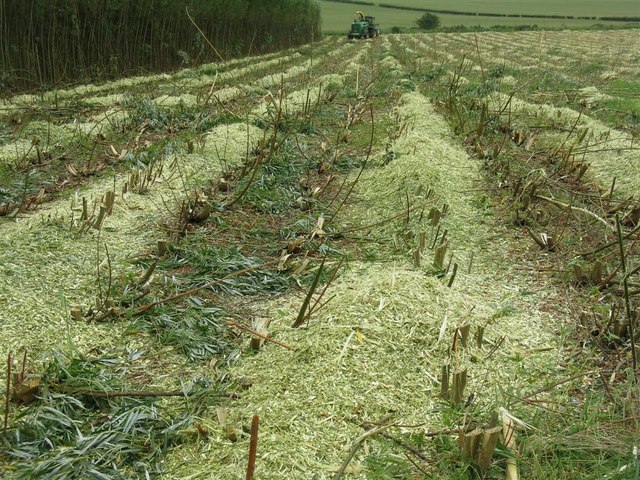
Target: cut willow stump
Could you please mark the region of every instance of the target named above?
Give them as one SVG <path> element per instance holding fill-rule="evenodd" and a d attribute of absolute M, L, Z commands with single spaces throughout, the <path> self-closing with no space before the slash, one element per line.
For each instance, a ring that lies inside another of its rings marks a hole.
<path fill-rule="evenodd" d="M 441 218 L 442 215 L 440 211 L 436 208 L 432 208 L 427 217 L 427 218 L 431 220 L 431 225 L 435 227 L 435 226 L 439 225 Z"/>
<path fill-rule="evenodd" d="M 433 267 L 439 271 L 442 271 L 444 267 L 444 262 L 448 245 L 448 241 L 445 242 L 438 246 L 435 250 L 434 256 Z"/>
<path fill-rule="evenodd" d="M 587 276 L 582 266 L 578 264 L 574 264 L 573 267 L 573 272 L 577 283 L 579 284 L 583 284 L 587 278 Z"/>
<path fill-rule="evenodd" d="M 97 218 L 95 222 L 93 224 L 93 228 L 97 229 L 95 230 L 99 230 L 102 228 L 102 224 L 107 210 L 105 206 L 104 205 L 100 205 L 99 209 L 99 213 Z"/>
<path fill-rule="evenodd" d="M 168 249 L 168 241 L 166 240 L 159 240 L 157 241 L 157 245 L 158 257 L 162 257 L 167 253 Z"/>
<path fill-rule="evenodd" d="M 463 444 L 462 448 L 463 456 L 464 460 L 468 462 L 475 462 L 475 460 L 479 451 L 483 432 L 481 429 L 477 428 L 472 431 L 465 434 L 463 438 Z"/>
<path fill-rule="evenodd" d="M 483 475 L 488 471 L 496 447 L 498 442 L 501 430 L 501 427 L 494 427 L 483 432 L 482 445 L 477 455 L 475 462 Z"/>
<path fill-rule="evenodd" d="M 81 321 L 82 319 L 82 311 L 81 307 L 77 306 L 72 306 L 70 309 L 70 314 L 73 319 L 77 321 Z"/>
<path fill-rule="evenodd" d="M 603 268 L 603 264 L 599 261 L 596 261 L 594 264 L 590 273 L 590 277 L 593 283 L 596 284 L 600 284 L 602 281 L 604 274 Z"/>
<path fill-rule="evenodd" d="M 462 346 L 465 348 L 468 346 L 468 343 L 471 326 L 469 323 L 458 328 L 459 333 Z"/>
<path fill-rule="evenodd" d="M 478 348 L 483 348 L 484 340 L 485 327 L 481 326 L 479 326 L 476 333 L 476 341 Z"/>
<path fill-rule="evenodd" d="M 627 326 L 626 319 L 622 318 L 616 318 L 616 319 L 613 323 L 613 333 L 618 337 L 622 337 L 626 335 Z"/>
<path fill-rule="evenodd" d="M 441 398 L 448 399 L 450 394 L 450 386 L 449 382 L 450 376 L 450 365 L 447 364 L 442 366 L 440 381 L 440 394 Z"/>
<path fill-rule="evenodd" d="M 81 223 L 82 221 L 86 221 L 89 219 L 88 208 L 88 203 L 86 197 L 82 197 L 82 213 L 80 219 Z"/>
<path fill-rule="evenodd" d="M 413 253 L 413 261 L 414 265 L 416 268 L 420 267 L 421 263 L 421 252 L 419 248 L 419 247 L 415 249 Z"/>
<path fill-rule="evenodd" d="M 453 375 L 453 390 L 451 399 L 452 403 L 457 404 L 461 404 L 463 400 L 464 396 L 464 391 L 466 387 L 467 379 L 467 369 L 463 368 L 455 371 Z"/>
<path fill-rule="evenodd" d="M 256 332 L 265 337 L 269 336 L 267 330 L 271 322 L 271 319 L 261 318 L 254 322 L 253 328 Z M 265 342 L 265 338 L 257 337 L 252 337 L 250 341 L 250 348 L 257 351 L 262 347 Z"/>
<path fill-rule="evenodd" d="M 458 268 L 458 264 L 456 263 L 454 263 L 453 268 L 453 270 L 447 286 L 449 287 L 447 288 L 451 288 L 455 280 L 457 273 Z"/>
<path fill-rule="evenodd" d="M 111 215 L 113 211 L 113 207 L 115 202 L 115 193 L 112 191 L 107 191 L 104 197 L 104 204 L 106 208 L 106 211 L 107 215 Z"/>
<path fill-rule="evenodd" d="M 462 454 L 463 460 L 469 464 L 475 465 L 477 471 L 483 479 L 485 478 L 490 466 L 502 429 L 503 428 L 495 426 L 490 428 L 477 428 L 469 432 L 460 431 L 458 437 L 458 443 Z"/>

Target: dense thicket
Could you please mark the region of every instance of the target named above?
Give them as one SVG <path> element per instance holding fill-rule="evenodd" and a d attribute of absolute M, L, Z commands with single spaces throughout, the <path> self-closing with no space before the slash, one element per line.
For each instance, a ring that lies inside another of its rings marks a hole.
<path fill-rule="evenodd" d="M 251 53 L 262 53 L 312 41 L 320 32 L 320 12 L 316 0 L 0 0 L 0 88 L 22 88 L 112 77 L 139 71 L 160 71 L 214 59 L 218 56 L 188 18 L 187 10 L 208 39 L 224 58 Z"/>

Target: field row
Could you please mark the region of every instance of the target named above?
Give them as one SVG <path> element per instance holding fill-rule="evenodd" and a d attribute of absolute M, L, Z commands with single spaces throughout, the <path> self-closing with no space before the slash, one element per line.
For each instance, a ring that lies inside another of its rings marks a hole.
<path fill-rule="evenodd" d="M 290 79 L 303 83 L 315 73 L 315 68 L 325 59 L 346 50 L 354 50 L 354 46 L 346 44 L 335 49 L 336 38 L 308 49 L 304 55 L 298 51 L 263 58 L 239 60 L 220 66 L 204 66 L 196 71 L 182 71 L 174 75 L 142 77 L 122 80 L 98 86 L 79 87 L 66 91 L 58 91 L 41 96 L 25 95 L 14 98 L 0 110 L 4 131 L 0 137 L 0 178 L 6 187 L 0 192 L 0 216 L 18 213 L 48 199 L 61 189 L 75 186 L 85 178 L 107 168 L 122 164 L 127 168 L 164 146 L 171 138 L 158 138 L 157 132 L 167 127 L 175 133 L 186 132 L 190 140 L 218 124 L 239 121 L 236 110 L 241 110 L 271 90 L 278 89 L 282 81 Z M 224 115 L 209 113 L 211 104 L 217 104 Z M 133 142 L 129 134 L 133 129 L 138 133 Z"/>
<path fill-rule="evenodd" d="M 500 109 L 499 103 L 514 98 L 510 110 L 523 125 L 533 123 L 539 132 L 537 139 L 541 145 L 563 135 L 557 128 L 568 129 L 577 126 L 589 131 L 582 146 L 586 160 L 592 161 L 595 170 L 602 169 L 603 173 L 595 173 L 604 189 L 616 178 L 621 192 L 631 195 L 638 191 L 640 180 L 635 172 L 638 164 L 638 156 L 634 138 L 638 131 L 638 117 L 640 113 L 640 85 L 638 79 L 638 37 L 632 31 L 624 32 L 555 32 L 500 34 L 496 33 L 474 34 L 439 34 L 396 38 L 401 58 L 415 69 L 417 75 L 435 75 L 438 87 L 456 77 L 457 87 L 466 92 L 477 91 L 478 100 L 492 92 L 499 92 L 502 96 L 495 97 L 494 107 Z"/>
<path fill-rule="evenodd" d="M 3 247 L 2 301 L 5 305 L 5 329 L 8 341 L 2 348 L 12 348 L 13 342 L 26 343 L 32 349 L 46 349 L 58 341 L 59 326 L 65 323 L 65 311 L 53 315 L 51 309 L 60 299 L 61 287 L 69 304 L 82 304 L 94 296 L 95 272 L 90 268 L 95 252 L 95 238 L 90 231 L 80 235 L 83 198 L 95 212 L 107 191 L 114 191 L 117 195 L 114 213 L 105 221 L 103 238 L 113 249 L 112 264 L 118 270 L 134 268 L 127 259 L 143 251 L 163 234 L 158 228 L 170 209 L 162 198 L 181 196 L 180 190 L 191 190 L 205 178 L 215 178 L 226 165 L 239 163 L 246 153 L 247 143 L 254 146 L 262 136 L 261 130 L 253 125 L 256 119 L 269 123 L 271 95 L 268 90 L 291 89 L 292 93 L 285 97 L 283 107 L 289 116 L 304 108 L 307 98 L 317 99 L 319 88 L 340 80 L 341 75 L 323 76 L 314 72 L 326 70 L 338 54 L 348 57 L 354 48 L 347 44 L 320 54 L 318 60 L 305 60 L 299 55 L 292 56 L 298 62 L 288 69 L 280 70 L 287 63 L 286 56 L 275 65 L 269 59 L 258 62 L 250 69 L 255 78 L 249 85 L 238 82 L 249 75 L 243 66 L 225 75 L 236 82 L 234 87 L 220 87 L 212 93 L 223 108 L 235 110 L 233 118 L 200 133 L 196 151 L 189 152 L 186 140 L 161 143 L 155 150 L 153 144 L 129 137 L 130 152 L 115 150 L 112 164 L 97 181 L 88 176 L 69 193 L 61 193 L 59 200 L 46 202 L 42 197 L 31 207 L 38 211 L 22 220 L 23 212 L 17 212 L 18 221 L 0 225 Z M 79 141 L 67 133 L 67 129 L 78 128 L 76 118 L 61 125 L 33 121 L 18 130 L 18 136 L 30 139 L 9 141 L 3 147 L 5 167 L 12 167 L 17 160 L 35 162 L 34 144 L 59 147 L 68 152 L 70 143 Z M 103 138 L 120 133 L 130 114 L 115 101 L 114 111 L 121 113 L 117 122 L 109 111 L 97 114 L 100 118 L 87 129 L 101 148 L 108 148 Z M 154 106 L 177 109 L 194 94 L 182 93 L 177 102 L 168 101 L 166 95 L 149 97 L 150 118 L 136 117 L 133 132 L 171 128 L 167 125 L 152 126 L 152 122 L 158 113 Z M 149 169 L 156 171 L 150 183 L 136 190 L 135 179 L 148 174 Z M 108 97 L 90 97 L 83 99 L 94 108 L 102 103 Z M 197 80 L 195 90 L 216 81 L 213 76 L 206 81 Z M 34 324 L 47 325 L 26 336 Z M 367 50 L 351 53 L 355 61 Z M 67 166 L 65 176 L 72 178 L 71 167 Z M 49 164 L 39 166 L 50 175 Z M 259 76 L 270 69 L 281 72 Z M 13 278 L 21 278 L 19 286 L 13 283 Z M 42 107 L 28 106 L 27 115 L 33 109 Z M 342 70 L 348 75 L 353 66 Z M 79 161 L 86 162 L 86 157 L 79 155 Z M 123 164 L 111 174 L 111 168 Z M 87 326 L 85 333 L 96 327 Z M 137 230 L 143 234 L 131 236 Z M 195 107 L 197 103 L 185 105 Z"/>

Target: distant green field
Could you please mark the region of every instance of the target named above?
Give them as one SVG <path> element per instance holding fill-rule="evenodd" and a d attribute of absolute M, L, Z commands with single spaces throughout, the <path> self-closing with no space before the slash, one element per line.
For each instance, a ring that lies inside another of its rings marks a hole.
<path fill-rule="evenodd" d="M 420 12 L 360 5 L 338 3 L 321 0 L 323 31 L 327 33 L 347 32 L 356 10 L 361 10 L 368 15 L 372 15 L 376 17 L 383 31 L 388 33 L 393 25 L 404 29 L 416 27 L 416 20 L 421 16 Z M 564 26 L 587 27 L 595 23 L 594 20 L 494 17 L 459 15 L 438 14 L 443 26 L 461 25 L 470 26 L 479 26 L 536 24 L 542 28 L 555 28 Z M 514 0 L 493 0 L 489 2 L 482 2 L 478 0 L 464 0 L 454 3 L 438 0 L 427 2 L 416 0 L 383 0 L 382 3 L 396 3 L 400 5 L 417 6 L 426 8 L 456 10 L 465 10 L 472 9 L 469 4 L 477 5 L 481 4 L 485 5 L 485 11 L 492 10 L 505 5 L 517 5 L 522 3 Z M 610 3 L 618 8 L 615 12 L 613 6 L 607 16 L 640 15 L 630 10 L 623 11 L 621 5 L 640 4 L 640 0 L 614 0 Z M 568 0 L 568 3 L 575 5 L 577 10 L 559 13 L 543 12 L 532 12 L 550 15 L 555 14 L 583 16 L 596 16 L 600 14 L 577 8 L 579 0 Z M 542 5 L 551 4 L 551 0 L 544 0 L 535 5 Z M 595 0 L 585 0 L 584 3 L 595 4 Z M 557 7 L 568 8 L 563 3 Z M 534 8 L 531 6 L 526 7 L 530 10 Z M 522 13 L 526 13 L 523 5 Z M 598 21 L 596 23 L 609 23 Z"/>
<path fill-rule="evenodd" d="M 376 4 L 382 3 L 421 8 L 436 9 L 469 12 L 520 14 L 590 16 L 640 16 L 640 0 L 544 0 L 528 1 L 518 0 L 384 0 L 369 0 Z"/>
<path fill-rule="evenodd" d="M 342 32 L 347 33 L 349 29 L 356 10 L 361 10 L 367 15 L 374 15 L 380 23 L 382 30 L 388 32 L 392 26 L 397 26 L 403 28 L 414 27 L 417 19 L 421 14 L 417 12 L 388 9 L 377 7 L 367 7 L 360 5 L 355 5 L 321 1 L 322 28 L 324 32 L 331 33 Z"/>

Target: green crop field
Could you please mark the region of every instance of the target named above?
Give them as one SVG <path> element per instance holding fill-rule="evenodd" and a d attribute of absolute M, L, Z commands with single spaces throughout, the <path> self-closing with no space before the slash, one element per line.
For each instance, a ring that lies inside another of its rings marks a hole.
<path fill-rule="evenodd" d="M 388 32 L 392 26 L 397 26 L 405 29 L 415 27 L 416 19 L 420 16 L 419 12 L 400 10 L 395 10 L 378 7 L 368 7 L 356 5 L 321 1 L 322 28 L 324 33 L 333 33 L 342 32 L 347 33 L 356 10 L 361 10 L 368 15 L 373 15 L 379 20 L 382 30 Z"/>
<path fill-rule="evenodd" d="M 636 0 L 612 0 L 608 1 L 596 0 L 567 0 L 563 1 L 549 0 L 540 0 L 533 2 L 527 2 L 519 0 L 458 0 L 453 2 L 446 0 L 372 0 L 377 4 L 381 3 L 418 8 L 437 9 L 468 12 L 519 14 L 538 15 L 596 16 L 640 16 L 640 2 Z"/>
<path fill-rule="evenodd" d="M 389 34 L 352 42 L 343 33 L 275 52 L 189 66 L 179 70 L 0 97 L 0 419 L 0 479 L 217 479 L 300 480 L 638 479 L 640 344 L 640 34 L 631 28 L 612 30 L 496 31 Z"/>
<path fill-rule="evenodd" d="M 576 0 L 560 3 L 547 0 L 530 5 L 511 0 L 498 0 L 490 2 L 482 2 L 478 0 L 465 0 L 452 4 L 443 0 L 436 0 L 432 2 L 426 2 L 419 0 L 398 0 L 374 1 L 375 6 L 340 3 L 321 0 L 323 32 L 329 33 L 346 32 L 355 11 L 360 10 L 377 18 L 383 30 L 389 31 L 394 25 L 403 29 L 415 27 L 416 20 L 422 15 L 417 11 L 379 7 L 379 3 L 392 4 L 417 8 L 439 9 L 466 12 L 510 14 L 539 15 L 594 16 L 640 16 L 640 3 L 636 0 L 616 0 L 603 6 L 602 2 L 591 0 L 580 2 Z M 542 28 L 577 27 L 589 27 L 595 23 L 606 24 L 615 24 L 619 22 L 608 22 L 599 20 L 504 17 L 495 17 L 467 15 L 438 14 L 444 27 L 457 25 L 490 27 L 496 25 L 510 26 L 528 24 L 535 24 Z"/>

